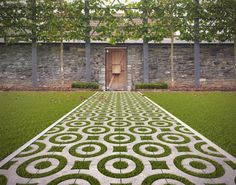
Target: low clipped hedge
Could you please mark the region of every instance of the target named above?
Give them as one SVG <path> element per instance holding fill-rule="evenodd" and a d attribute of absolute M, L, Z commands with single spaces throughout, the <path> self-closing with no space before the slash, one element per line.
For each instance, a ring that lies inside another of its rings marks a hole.
<path fill-rule="evenodd" d="M 163 82 L 159 82 L 157 83 L 143 83 L 137 84 L 135 85 L 135 89 L 166 89 L 168 88 L 168 84 Z"/>
<path fill-rule="evenodd" d="M 72 88 L 76 88 L 89 89 L 99 89 L 99 84 L 95 82 L 73 82 L 71 86 Z"/>

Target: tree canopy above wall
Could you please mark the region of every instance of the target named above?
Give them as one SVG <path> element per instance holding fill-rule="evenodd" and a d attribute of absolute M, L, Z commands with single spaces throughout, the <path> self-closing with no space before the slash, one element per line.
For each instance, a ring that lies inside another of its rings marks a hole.
<path fill-rule="evenodd" d="M 148 41 L 152 41 L 159 42 L 166 38 L 170 37 L 172 32 L 180 31 L 180 38 L 183 40 L 194 40 L 194 37 L 198 37 L 201 40 L 212 41 L 216 40 L 225 41 L 234 41 L 236 33 L 235 23 L 236 21 L 236 4 L 235 0 L 203 0 L 199 6 L 192 0 L 148 0 L 132 1 L 90 0 L 76 0 L 72 1 L 60 0 L 35 0 L 35 5 L 32 1 L 8 0 L 2 0 L 0 10 L 0 37 L 5 38 L 5 42 L 30 41 L 34 33 L 37 40 L 44 41 L 60 41 L 62 33 L 63 35 L 63 40 L 85 40 L 88 36 L 85 32 L 90 32 L 89 37 L 93 40 L 109 41 L 111 43 L 123 42 L 128 39 L 144 39 Z M 199 35 L 194 35 L 194 21 L 197 17 L 200 21 L 199 30 Z M 85 10 L 87 7 L 89 14 L 86 14 Z M 147 19 L 146 23 L 143 19 Z"/>

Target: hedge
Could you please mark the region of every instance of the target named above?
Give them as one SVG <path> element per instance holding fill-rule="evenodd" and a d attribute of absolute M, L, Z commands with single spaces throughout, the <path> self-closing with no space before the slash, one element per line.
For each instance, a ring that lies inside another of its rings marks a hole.
<path fill-rule="evenodd" d="M 161 82 L 157 82 L 159 83 L 145 83 L 135 84 L 135 89 L 167 89 L 168 87 L 167 83 Z"/>
<path fill-rule="evenodd" d="M 99 89 L 99 84 L 95 82 L 73 82 L 71 86 L 72 88 L 76 88 L 91 89 Z"/>

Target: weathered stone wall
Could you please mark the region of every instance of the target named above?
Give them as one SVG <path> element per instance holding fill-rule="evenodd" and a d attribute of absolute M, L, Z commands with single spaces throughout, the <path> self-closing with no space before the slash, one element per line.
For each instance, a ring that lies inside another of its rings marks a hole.
<path fill-rule="evenodd" d="M 236 78 L 233 48 L 233 44 L 201 44 L 201 84 L 211 86 L 235 86 Z M 18 44 L 7 46 L 0 44 L 0 86 L 31 86 L 31 44 Z M 59 44 L 41 44 L 38 48 L 38 79 L 40 86 L 60 86 L 60 48 Z M 68 87 L 74 81 L 85 81 L 85 55 L 84 44 L 64 44 L 64 61 L 65 83 Z M 193 46 L 192 44 L 176 44 L 174 48 L 174 76 L 176 85 L 194 85 L 194 69 Z M 149 49 L 149 61 L 150 71 L 149 76 L 151 82 L 162 81 L 170 83 L 170 44 L 150 44 Z M 127 56 L 128 86 L 131 87 L 135 84 L 142 82 L 143 76 L 142 44 L 121 44 L 116 46 L 127 47 Z M 91 56 L 92 63 L 92 80 L 99 82 L 103 87 L 105 84 L 105 48 L 109 46 L 108 44 L 92 44 L 92 58 Z"/>
<path fill-rule="evenodd" d="M 200 62 L 201 72 L 200 70 L 201 78 L 201 85 L 213 86 L 230 86 L 235 85 L 236 79 L 236 75 L 234 57 L 233 48 L 233 44 L 201 44 L 200 49 Z M 194 53 L 192 44 L 177 44 L 174 48 L 174 77 L 176 85 L 184 85 L 182 84 L 193 85 L 194 83 Z M 150 45 L 149 53 L 150 73 L 150 81 L 164 81 L 170 83 L 171 79 L 171 75 L 170 56 L 170 44 L 164 45 Z"/>

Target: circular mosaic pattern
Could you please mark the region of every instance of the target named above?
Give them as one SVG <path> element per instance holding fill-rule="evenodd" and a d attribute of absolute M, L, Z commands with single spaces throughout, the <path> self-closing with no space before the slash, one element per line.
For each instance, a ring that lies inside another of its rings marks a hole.
<path fill-rule="evenodd" d="M 166 121 L 175 121 L 175 119 L 169 116 L 163 116 L 162 119 Z"/>
<path fill-rule="evenodd" d="M 87 126 L 90 125 L 90 122 L 86 121 L 73 121 L 66 123 L 66 126 L 74 128 Z"/>
<path fill-rule="evenodd" d="M 109 134 L 104 137 L 104 140 L 110 143 L 117 144 L 125 144 L 133 142 L 135 139 L 135 137 L 133 135 L 125 133 L 111 133 L 113 134 Z"/>
<path fill-rule="evenodd" d="M 181 185 L 206 184 L 212 182 L 226 184 L 235 184 L 234 167 L 235 165 L 233 161 L 222 155 L 212 147 L 207 144 L 201 136 L 195 136 L 193 130 L 183 124 L 175 118 L 153 104 L 138 93 L 124 92 L 98 92 L 95 96 L 61 121 L 38 140 L 23 151 L 14 159 L 7 162 L 0 170 L 0 184 L 4 182 L 3 176 L 6 176 L 5 180 L 12 184 L 19 184 L 27 181 L 31 179 L 30 183 L 51 185 L 56 184 L 60 185 L 69 184 L 95 185 L 106 184 L 129 184 L 129 183 L 146 185 L 150 184 L 155 185 Z M 99 98 L 100 94 L 104 101 Z"/>
<path fill-rule="evenodd" d="M 129 130 L 133 133 L 140 134 L 151 134 L 156 133 L 156 129 L 155 129 L 151 127 L 145 126 L 133 126 L 135 127 L 131 127 Z"/>
<path fill-rule="evenodd" d="M 58 133 L 64 130 L 64 127 L 60 126 L 54 126 L 54 127 L 50 129 L 47 133 L 48 134 L 53 134 Z"/>
<path fill-rule="evenodd" d="M 46 145 L 43 143 L 37 142 L 35 142 L 29 146 L 25 149 L 19 154 L 18 153 L 17 157 L 24 157 L 28 156 L 33 155 L 42 151 L 46 148 Z"/>
<path fill-rule="evenodd" d="M 173 133 L 162 133 L 158 135 L 157 134 L 157 138 L 162 141 L 167 143 L 176 144 L 185 144 L 190 142 L 190 138 L 189 138 L 186 136 L 181 134 Z"/>
<path fill-rule="evenodd" d="M 150 112 L 148 113 L 146 112 L 142 114 L 142 116 L 154 118 L 160 118 L 160 116 L 163 116 L 161 115 L 163 114 L 154 112 Z"/>
<path fill-rule="evenodd" d="M 107 124 L 112 127 L 127 127 L 131 125 L 131 123 L 127 121 L 110 121 L 112 122 L 108 122 Z"/>
<path fill-rule="evenodd" d="M 187 179 L 183 177 L 178 176 L 173 174 L 168 174 L 162 173 L 164 174 L 158 174 L 152 175 L 146 178 L 142 183 L 142 185 L 168 185 L 166 184 L 170 185 L 174 184 L 183 185 L 194 185 L 194 183 L 193 183 Z"/>
<path fill-rule="evenodd" d="M 171 149 L 167 146 L 160 143 L 150 142 L 144 142 L 136 144 L 135 144 L 133 148 L 133 151 L 138 154 L 146 157 L 157 158 L 168 156 L 170 153 L 171 155 Z"/>
<path fill-rule="evenodd" d="M 113 118 L 107 116 L 105 117 L 91 117 L 90 120 L 93 121 L 109 121 Z"/>
<path fill-rule="evenodd" d="M 95 178 L 89 175 L 80 173 L 78 174 L 73 174 L 65 175 L 55 179 L 48 183 L 48 185 L 69 184 L 75 184 L 76 181 L 76 184 L 91 185 L 100 185 L 100 182 Z"/>
<path fill-rule="evenodd" d="M 223 176 L 225 172 L 224 173 L 224 168 L 219 164 L 217 162 L 207 158 L 196 155 L 180 155 L 182 156 L 178 156 L 174 159 L 174 163 L 177 168 L 186 173 L 193 176 L 204 178 L 217 178 Z"/>
<path fill-rule="evenodd" d="M 67 121 L 71 121 L 75 119 L 76 119 L 73 115 L 69 115 L 71 116 L 66 117 L 61 123 L 67 122 Z M 60 124 L 60 123 L 59 123 L 59 124 Z"/>
<path fill-rule="evenodd" d="M 32 158 L 22 163 L 17 169 L 17 171 L 16 171 L 19 176 L 27 178 L 39 178 L 49 176 L 58 172 L 63 169 L 66 165 L 67 164 L 67 160 L 64 157 L 56 155 L 43 155 L 45 156 L 40 156 Z"/>
<path fill-rule="evenodd" d="M 88 117 L 92 117 L 96 115 L 95 113 L 89 112 L 79 112 L 81 113 L 77 113 L 76 116 L 81 117 L 86 117 L 84 118 Z"/>
<path fill-rule="evenodd" d="M 159 120 L 161 121 L 149 121 L 148 124 L 155 127 L 171 127 L 173 124 L 171 122 L 165 121 Z"/>
<path fill-rule="evenodd" d="M 79 141 L 82 137 L 80 134 L 76 133 L 63 133 L 59 134 L 53 136 L 48 140 L 52 143 L 57 144 L 66 144 L 75 142 Z"/>
<path fill-rule="evenodd" d="M 110 177 L 123 178 L 127 178 L 135 176 L 139 174 L 143 171 L 144 167 L 144 166 L 140 160 L 132 156 L 128 155 L 113 155 L 102 159 L 98 164 L 98 170 L 103 174 Z"/>
<path fill-rule="evenodd" d="M 202 153 L 212 156 L 219 157 L 225 157 L 214 148 L 208 145 L 207 143 L 203 142 L 198 142 L 200 143 L 196 143 L 194 146 L 196 149 Z"/>
<path fill-rule="evenodd" d="M 137 117 L 133 116 L 131 117 L 127 117 L 127 120 L 132 121 L 137 121 L 135 122 L 139 121 L 137 122 L 143 121 L 147 121 L 148 119 L 148 118 L 140 116 Z"/>
<path fill-rule="evenodd" d="M 88 158 L 97 156 L 101 155 L 107 151 L 107 147 L 103 144 L 95 142 L 82 142 L 84 143 L 80 143 L 73 146 L 69 149 L 69 153 L 74 156 L 77 157 Z"/>
<path fill-rule="evenodd" d="M 102 134 L 108 132 L 109 132 L 110 129 L 108 127 L 102 126 L 89 126 L 91 127 L 87 127 L 82 130 L 84 133 L 91 134 Z"/>
<path fill-rule="evenodd" d="M 126 117 L 130 115 L 127 113 L 122 112 L 118 113 L 117 112 L 115 113 L 110 113 L 109 115 L 112 117 L 117 117 L 115 118 L 120 117 Z"/>
<path fill-rule="evenodd" d="M 175 129 L 176 131 L 186 134 L 193 134 L 189 129 L 183 126 L 176 126 Z"/>

